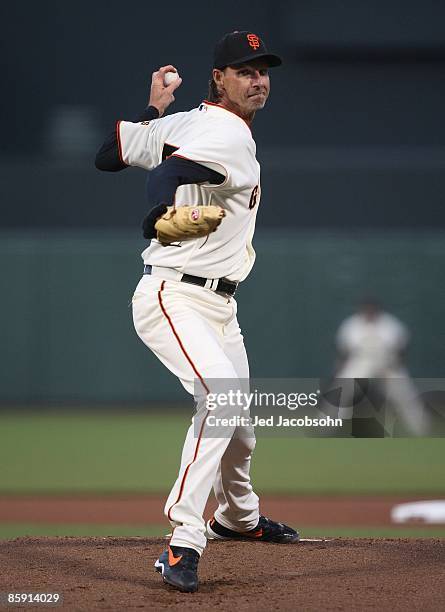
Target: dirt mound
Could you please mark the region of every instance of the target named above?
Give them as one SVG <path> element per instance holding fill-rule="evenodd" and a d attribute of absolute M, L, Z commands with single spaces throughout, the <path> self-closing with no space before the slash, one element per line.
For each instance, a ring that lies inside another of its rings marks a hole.
<path fill-rule="evenodd" d="M 164 585 L 159 575 L 154 572 L 153 563 L 166 544 L 160 538 L 21 538 L 0 543 L 0 592 L 33 592 L 58 593 L 64 596 L 63 608 L 71 610 L 88 610 L 105 609 L 119 611 L 132 608 L 196 610 L 259 611 L 304 609 L 309 610 L 444 610 L 445 600 L 445 539 L 336 539 L 320 542 L 307 542 L 291 545 L 278 545 L 253 542 L 210 542 L 200 562 L 200 590 L 194 594 L 182 594 Z"/>

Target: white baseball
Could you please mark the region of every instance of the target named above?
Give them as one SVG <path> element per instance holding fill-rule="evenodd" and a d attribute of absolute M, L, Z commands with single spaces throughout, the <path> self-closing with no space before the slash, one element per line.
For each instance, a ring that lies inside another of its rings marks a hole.
<path fill-rule="evenodd" d="M 172 71 L 168 72 L 164 75 L 164 82 L 165 86 L 168 86 L 172 83 L 179 78 L 179 74 L 176 72 L 170 72 Z"/>

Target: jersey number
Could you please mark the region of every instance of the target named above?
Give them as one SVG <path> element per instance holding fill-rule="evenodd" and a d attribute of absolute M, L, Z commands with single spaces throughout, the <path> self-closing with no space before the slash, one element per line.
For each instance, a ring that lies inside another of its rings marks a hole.
<path fill-rule="evenodd" d="M 257 184 L 254 188 L 250 197 L 249 205 L 249 209 L 253 209 L 257 203 L 259 187 Z"/>

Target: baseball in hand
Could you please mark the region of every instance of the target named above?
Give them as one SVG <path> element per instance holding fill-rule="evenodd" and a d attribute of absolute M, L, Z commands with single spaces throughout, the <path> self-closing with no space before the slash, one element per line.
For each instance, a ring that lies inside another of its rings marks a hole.
<path fill-rule="evenodd" d="M 177 72 L 173 72 L 169 71 L 171 72 L 166 72 L 164 76 L 164 82 L 165 86 L 169 86 L 172 83 L 179 78 L 179 74 Z"/>

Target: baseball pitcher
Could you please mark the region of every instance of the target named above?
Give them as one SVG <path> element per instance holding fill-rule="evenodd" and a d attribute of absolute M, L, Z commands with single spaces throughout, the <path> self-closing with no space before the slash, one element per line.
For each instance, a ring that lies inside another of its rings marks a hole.
<path fill-rule="evenodd" d="M 174 373 L 197 402 L 197 410 L 185 439 L 180 469 L 165 506 L 165 513 L 173 528 L 171 543 L 154 564 L 166 582 L 183 591 L 193 592 L 198 588 L 197 566 L 208 538 L 286 543 L 298 541 L 299 535 L 294 529 L 260 515 L 258 498 L 250 482 L 250 462 L 255 440 L 249 425 L 229 426 L 217 438 L 209 434 L 205 396 L 219 390 L 229 381 L 234 384 L 249 377 L 248 361 L 237 317 L 237 306 L 234 296 L 238 286 L 248 275 L 256 259 L 252 243 L 261 192 L 260 171 L 252 129 L 254 114 L 265 106 L 270 92 L 269 68 L 281 65 L 281 58 L 268 52 L 263 40 L 251 32 L 237 31 L 224 36 L 216 45 L 208 97 L 197 108 L 162 117 L 181 81 L 175 76 L 165 79 L 166 73 L 176 73 L 174 66 L 165 66 L 154 74 L 149 106 L 136 121 L 120 121 L 97 155 L 96 166 L 102 170 L 116 171 L 135 166 L 148 170 L 147 195 L 151 208 L 143 223 L 144 237 L 152 241 L 143 253 L 144 273 L 133 295 L 133 315 L 135 328 L 140 338 L 168 369 Z M 203 514 L 212 486 L 218 503 L 214 517 L 205 525 Z"/>

